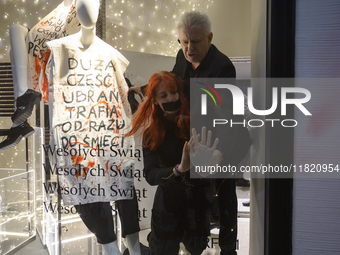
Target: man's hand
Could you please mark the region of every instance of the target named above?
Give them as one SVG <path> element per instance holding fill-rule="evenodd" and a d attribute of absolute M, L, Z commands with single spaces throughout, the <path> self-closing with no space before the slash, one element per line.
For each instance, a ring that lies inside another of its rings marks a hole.
<path fill-rule="evenodd" d="M 141 86 L 140 86 L 136 84 L 132 84 L 132 87 L 129 88 L 129 91 L 133 91 L 133 92 L 142 96 L 143 98 L 142 89 L 141 91 Z"/>

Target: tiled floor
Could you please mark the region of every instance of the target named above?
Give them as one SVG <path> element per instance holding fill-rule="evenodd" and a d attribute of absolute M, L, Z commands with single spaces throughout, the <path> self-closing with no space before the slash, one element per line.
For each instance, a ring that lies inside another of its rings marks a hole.
<path fill-rule="evenodd" d="M 38 255 L 49 255 L 48 251 L 43 246 L 38 236 L 37 236 L 35 240 L 27 245 L 26 246 L 15 253 L 13 254 L 18 255 L 29 255 L 33 254 Z"/>
<path fill-rule="evenodd" d="M 237 255 L 249 255 L 249 217 L 250 207 L 243 206 L 242 202 L 249 201 L 250 195 L 250 189 L 243 187 L 237 187 L 238 205 L 239 216 L 238 221 L 238 248 Z M 38 236 L 37 239 L 26 246 L 13 255 L 23 255 L 32 254 L 45 255 L 49 255 L 46 249 L 42 245 Z M 213 244 L 212 246 L 211 241 L 218 243 L 218 229 L 213 229 L 211 233 L 210 240 L 210 247 L 205 250 L 202 255 L 219 255 L 219 248 L 218 244 Z M 144 245 L 148 245 L 146 238 L 151 229 L 147 229 L 140 232 L 140 240 Z M 186 255 L 188 254 L 182 244 L 179 254 L 182 255 Z"/>

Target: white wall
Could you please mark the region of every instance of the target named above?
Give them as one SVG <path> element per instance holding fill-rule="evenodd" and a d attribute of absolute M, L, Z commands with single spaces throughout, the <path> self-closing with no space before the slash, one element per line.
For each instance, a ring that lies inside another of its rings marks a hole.
<path fill-rule="evenodd" d="M 267 9 L 266 0 L 252 0 L 251 23 L 251 75 L 252 78 L 266 78 L 266 12 Z M 258 178 L 253 174 L 251 177 L 251 191 L 250 195 L 251 199 L 250 220 L 250 234 L 249 255 L 264 255 L 264 213 L 265 191 L 264 178 Z M 253 142 L 251 149 L 251 155 L 250 164 L 253 165 L 265 164 L 265 127 L 252 129 L 250 130 Z M 265 80 L 263 79 L 252 79 L 252 84 L 254 95 L 254 105 L 256 109 L 266 109 L 265 106 L 265 84 L 262 84 L 260 80 Z"/>
<path fill-rule="evenodd" d="M 223 53 L 230 57 L 250 57 L 251 53 L 251 10 L 252 0 L 215 0 L 211 7 L 206 11 L 212 22 L 213 42 Z"/>
<path fill-rule="evenodd" d="M 136 83 L 139 85 L 146 85 L 151 75 L 156 72 L 165 70 L 167 71 L 171 71 L 175 63 L 175 57 L 169 57 L 144 53 L 123 50 L 119 51 L 130 61 L 130 63 L 127 69 L 126 76 L 130 79 L 132 83 Z"/>

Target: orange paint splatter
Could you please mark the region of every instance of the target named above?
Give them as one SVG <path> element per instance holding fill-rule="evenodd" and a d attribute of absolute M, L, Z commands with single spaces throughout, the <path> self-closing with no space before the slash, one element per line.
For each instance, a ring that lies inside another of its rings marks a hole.
<path fill-rule="evenodd" d="M 86 178 L 86 174 L 90 168 L 93 168 L 95 164 L 95 161 L 89 161 L 87 165 L 87 166 L 84 167 L 84 170 L 82 176 L 84 178 Z"/>
<path fill-rule="evenodd" d="M 116 168 L 116 170 L 119 170 L 120 169 L 122 164 L 124 163 L 122 161 Z"/>
<path fill-rule="evenodd" d="M 43 99 L 45 103 L 48 103 L 49 93 L 49 92 L 48 88 L 49 84 L 47 76 L 45 72 L 47 63 L 51 53 L 50 49 L 47 49 L 45 53 L 41 53 L 43 54 L 43 58 L 42 65 L 41 67 L 43 71 L 42 74 L 43 75 L 42 80 L 41 87 L 41 91 L 43 95 Z"/>
<path fill-rule="evenodd" d="M 41 71 L 41 67 L 40 62 L 41 62 L 39 58 L 37 56 L 35 59 L 35 72 L 39 75 Z"/>
<path fill-rule="evenodd" d="M 71 156 L 71 159 L 74 166 L 76 166 L 80 164 L 84 159 L 84 156 L 74 155 L 76 156 Z"/>
<path fill-rule="evenodd" d="M 91 168 L 93 168 L 95 164 L 95 161 L 89 161 L 88 163 L 88 167 Z"/>

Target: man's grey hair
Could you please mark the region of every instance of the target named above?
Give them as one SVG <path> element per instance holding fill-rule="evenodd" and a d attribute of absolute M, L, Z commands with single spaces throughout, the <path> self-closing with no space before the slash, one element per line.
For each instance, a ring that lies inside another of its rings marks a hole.
<path fill-rule="evenodd" d="M 209 35 L 211 32 L 211 22 L 208 16 L 198 11 L 189 11 L 191 12 L 186 12 L 180 16 L 179 21 L 176 29 L 180 29 L 189 30 L 193 28 L 201 28 L 206 35 Z"/>

